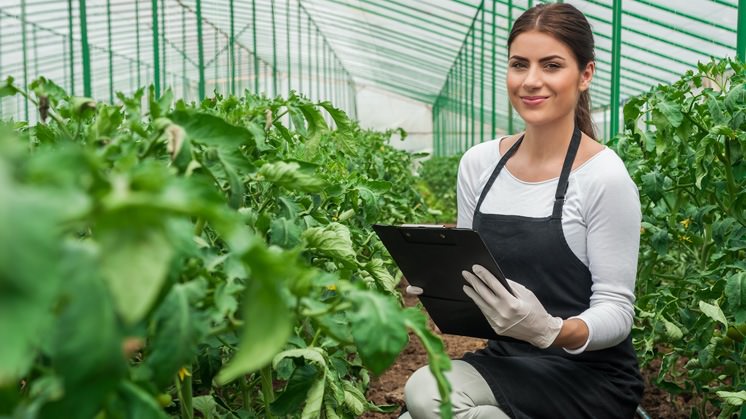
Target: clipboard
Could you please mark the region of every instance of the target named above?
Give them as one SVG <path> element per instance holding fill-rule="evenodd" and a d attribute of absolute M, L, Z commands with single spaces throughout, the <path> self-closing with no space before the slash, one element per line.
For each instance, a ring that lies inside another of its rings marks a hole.
<path fill-rule="evenodd" d="M 513 294 L 502 271 L 494 259 L 478 232 L 470 229 L 422 225 L 404 225 L 400 226 L 375 224 L 372 227 L 410 284 L 423 289 L 423 294 L 418 296 L 423 305 L 442 333 L 487 339 L 506 340 L 496 334 L 477 305 L 463 292 L 463 285 L 467 284 L 460 273 L 465 270 L 471 271 L 473 265 L 478 264 L 486 268 Z"/>

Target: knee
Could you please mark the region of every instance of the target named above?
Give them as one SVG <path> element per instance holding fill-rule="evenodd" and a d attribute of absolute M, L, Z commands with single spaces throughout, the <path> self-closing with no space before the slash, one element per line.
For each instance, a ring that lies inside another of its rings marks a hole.
<path fill-rule="evenodd" d="M 404 391 L 407 408 L 413 418 L 421 419 L 439 417 L 439 408 L 441 399 L 435 378 L 430 371 L 428 366 L 424 366 L 415 371 L 406 382 Z"/>

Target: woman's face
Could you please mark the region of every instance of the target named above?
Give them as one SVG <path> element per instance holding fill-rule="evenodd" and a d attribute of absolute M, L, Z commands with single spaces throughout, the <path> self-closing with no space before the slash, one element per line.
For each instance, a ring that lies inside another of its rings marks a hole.
<path fill-rule="evenodd" d="M 518 35 L 510 46 L 507 77 L 507 88 L 511 104 L 528 125 L 540 126 L 568 117 L 574 118 L 574 113 L 580 93 L 588 89 L 593 73 L 595 64 L 591 61 L 581 73 L 578 68 L 578 64 L 572 51 L 563 43 L 546 33 L 535 31 L 529 31 Z"/>

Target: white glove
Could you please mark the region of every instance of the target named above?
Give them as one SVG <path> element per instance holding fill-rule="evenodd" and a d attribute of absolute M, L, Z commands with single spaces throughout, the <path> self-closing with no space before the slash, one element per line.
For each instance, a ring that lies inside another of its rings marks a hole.
<path fill-rule="evenodd" d="M 417 296 L 421 295 L 424 291 L 422 288 L 414 286 L 408 285 L 405 290 L 405 294 L 412 296 Z"/>
<path fill-rule="evenodd" d="M 508 283 L 515 294 L 514 296 L 488 271 L 480 265 L 473 265 L 474 274 L 462 270 L 463 277 L 471 286 L 464 285 L 463 290 L 478 306 L 494 330 L 500 335 L 511 337 L 528 342 L 535 346 L 543 349 L 549 347 L 559 334 L 564 321 L 559 317 L 555 317 L 548 314 L 533 292 L 522 285 L 508 279 Z"/>

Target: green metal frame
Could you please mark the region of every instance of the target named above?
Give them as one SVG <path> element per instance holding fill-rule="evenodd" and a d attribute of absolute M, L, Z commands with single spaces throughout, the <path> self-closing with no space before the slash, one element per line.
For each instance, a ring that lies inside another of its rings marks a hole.
<path fill-rule="evenodd" d="M 521 120 L 514 117 L 504 91 L 505 44 L 513 17 L 527 4 L 507 0 L 456 0 L 448 4 L 432 0 L 285 0 L 151 0 L 149 9 L 146 0 L 106 0 L 86 5 L 86 0 L 56 2 L 49 0 L 7 0 L 21 7 L 20 15 L 0 5 L 2 23 L 20 23 L 20 30 L 2 33 L 0 51 L 22 51 L 23 61 L 0 58 L 5 73 L 20 74 L 24 84 L 51 69 L 60 73 L 71 94 L 82 88 L 84 95 L 115 98 L 115 91 L 136 88 L 144 83 L 152 84 L 156 94 L 179 85 L 182 97 L 206 98 L 206 83 L 222 92 L 236 94 L 243 88 L 274 95 L 295 90 L 315 100 L 329 100 L 353 114 L 357 113 L 355 94 L 357 83 L 368 83 L 432 105 L 433 147 L 436 153 L 454 153 L 501 132 L 520 129 Z M 746 53 L 746 0 L 716 0 L 711 3 L 738 13 L 738 24 L 733 27 L 680 10 L 675 3 L 652 0 L 636 1 L 657 13 L 644 14 L 613 0 L 577 0 L 576 4 L 592 6 L 586 14 L 597 31 L 597 70 L 591 93 L 595 109 L 610 113 L 603 129 L 606 138 L 618 132 L 621 101 L 658 83 L 667 83 L 711 54 L 710 47 L 733 51 L 743 60 Z M 39 48 L 58 41 L 61 46 L 58 56 L 46 54 Z M 675 36 L 655 37 L 646 25 L 673 32 Z M 108 76 L 101 73 L 103 65 L 92 74 L 91 61 L 107 61 Z M 693 25 L 676 25 L 667 19 L 674 15 Z M 15 105 L 33 119 L 27 104 Z M 712 38 L 709 28 L 726 35 Z M 634 36 L 650 40 L 650 46 L 638 41 Z M 53 15 L 56 7 L 67 19 Z M 134 21 L 135 30 L 121 22 Z"/>

